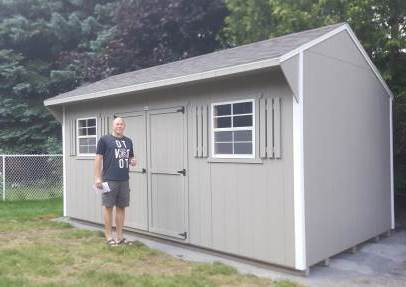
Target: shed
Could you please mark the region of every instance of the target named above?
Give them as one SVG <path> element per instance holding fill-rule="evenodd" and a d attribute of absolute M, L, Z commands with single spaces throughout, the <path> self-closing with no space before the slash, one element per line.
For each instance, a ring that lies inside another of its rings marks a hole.
<path fill-rule="evenodd" d="M 342 23 L 305 31 L 114 76 L 47 99 L 44 103 L 62 124 L 65 179 L 64 200 L 64 215 L 73 219 L 99 224 L 103 223 L 100 195 L 91 191 L 96 143 L 100 136 L 109 132 L 112 120 L 116 115 L 126 119 L 126 135 L 133 139 L 138 165 L 130 170 L 131 201 L 125 224 L 126 229 L 138 233 L 238 257 L 307 272 L 310 266 L 394 228 L 392 140 L 392 93 L 349 26 Z"/>

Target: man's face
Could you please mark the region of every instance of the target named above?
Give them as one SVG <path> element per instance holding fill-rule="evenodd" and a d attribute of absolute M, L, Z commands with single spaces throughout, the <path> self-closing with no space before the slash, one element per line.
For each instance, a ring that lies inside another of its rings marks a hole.
<path fill-rule="evenodd" d="M 122 135 L 124 131 L 125 127 L 125 123 L 123 119 L 121 118 L 116 118 L 113 122 L 113 129 L 114 133 L 118 135 Z"/>

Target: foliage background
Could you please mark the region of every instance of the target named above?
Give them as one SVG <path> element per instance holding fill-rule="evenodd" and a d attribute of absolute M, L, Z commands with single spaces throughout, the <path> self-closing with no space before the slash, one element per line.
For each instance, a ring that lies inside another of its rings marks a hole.
<path fill-rule="evenodd" d="M 349 23 L 394 93 L 394 147 L 396 182 L 397 190 L 406 190 L 406 1 L 402 0 L 118 0 L 0 0 L 0 153 L 29 153 L 58 152 L 61 148 L 60 126 L 43 106 L 43 100 L 87 83 L 96 81 L 112 75 L 194 56 L 229 47 L 261 40 L 280 35 L 340 22 Z"/>

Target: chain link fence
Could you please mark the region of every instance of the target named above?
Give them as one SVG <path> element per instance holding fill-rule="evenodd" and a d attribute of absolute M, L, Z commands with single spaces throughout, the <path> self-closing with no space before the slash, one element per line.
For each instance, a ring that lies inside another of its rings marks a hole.
<path fill-rule="evenodd" d="M 63 155 L 0 155 L 0 191 L 1 195 L 0 200 L 31 200 L 55 198 L 63 196 Z"/>

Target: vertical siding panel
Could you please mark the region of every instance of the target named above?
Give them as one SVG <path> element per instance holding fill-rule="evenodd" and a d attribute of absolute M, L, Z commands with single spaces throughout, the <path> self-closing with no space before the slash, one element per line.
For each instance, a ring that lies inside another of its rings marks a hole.
<path fill-rule="evenodd" d="M 259 105 L 259 125 L 260 129 L 259 133 L 260 141 L 260 158 L 265 158 L 266 156 L 266 101 L 264 98 L 260 98 Z"/>
<path fill-rule="evenodd" d="M 197 111 L 197 139 L 198 147 L 197 149 L 198 157 L 202 157 L 202 140 L 203 142 L 202 135 L 202 107 L 200 106 L 198 106 Z"/>
<path fill-rule="evenodd" d="M 202 120 L 202 135 L 203 133 L 202 140 L 203 140 L 202 147 L 202 155 L 203 157 L 207 157 L 208 155 L 208 109 L 207 105 L 204 105 L 202 108 L 203 115 Z"/>
<path fill-rule="evenodd" d="M 279 159 L 281 156 L 281 101 L 280 97 L 276 97 L 273 99 L 274 103 L 274 153 L 274 157 Z"/>
<path fill-rule="evenodd" d="M 266 153 L 268 158 L 273 158 L 273 111 L 272 107 L 273 103 L 272 102 L 272 98 L 268 98 L 266 101 L 266 136 Z"/>

